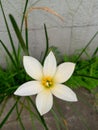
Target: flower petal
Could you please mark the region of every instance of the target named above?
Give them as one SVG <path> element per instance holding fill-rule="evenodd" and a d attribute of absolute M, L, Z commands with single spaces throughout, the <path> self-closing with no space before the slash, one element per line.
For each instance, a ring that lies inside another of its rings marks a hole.
<path fill-rule="evenodd" d="M 24 67 L 29 76 L 30 76 L 35 79 L 40 80 L 41 79 L 43 74 L 42 71 L 42 66 L 38 60 L 32 57 L 28 56 L 24 56 L 23 59 L 23 61 Z"/>
<path fill-rule="evenodd" d="M 45 76 L 53 76 L 55 74 L 56 70 L 56 59 L 53 53 L 54 52 L 50 52 L 46 58 L 44 63 L 43 72 Z"/>
<path fill-rule="evenodd" d="M 64 63 L 60 64 L 57 68 L 57 71 L 55 75 L 55 81 L 58 83 L 63 83 L 68 80 L 71 76 L 75 68 L 75 64 L 70 62 L 66 62 L 68 63 Z"/>
<path fill-rule="evenodd" d="M 41 115 L 45 114 L 46 113 L 52 108 L 53 102 L 53 97 L 50 91 L 49 90 L 46 90 L 42 91 L 38 94 L 36 98 L 36 102 L 37 108 Z"/>
<path fill-rule="evenodd" d="M 75 93 L 68 87 L 62 84 L 56 84 L 51 90 L 51 91 L 53 94 L 54 95 L 59 98 L 63 100 L 69 101 L 73 101 L 73 102 L 77 101 L 77 98 Z"/>
<path fill-rule="evenodd" d="M 21 85 L 14 93 L 15 95 L 24 96 L 28 96 L 36 94 L 40 92 L 43 88 L 41 85 L 41 83 L 37 81 L 30 81 L 28 82 L 27 82 Z"/>

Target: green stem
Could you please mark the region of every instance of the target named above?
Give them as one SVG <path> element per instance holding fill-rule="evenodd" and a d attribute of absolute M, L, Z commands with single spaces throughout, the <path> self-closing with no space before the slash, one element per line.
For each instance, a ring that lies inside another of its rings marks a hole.
<path fill-rule="evenodd" d="M 27 10 L 28 0 L 26 0 L 25 7 L 24 8 L 23 15 L 21 23 L 21 31 L 22 33 L 23 24 L 25 16 L 26 8 Z"/>
<path fill-rule="evenodd" d="M 34 116 L 34 118 L 38 119 L 38 120 L 45 129 L 45 130 L 49 130 L 47 129 L 46 129 L 41 119 L 38 114 L 37 112 L 37 114 L 35 113 L 31 110 L 30 109 L 30 108 L 20 101 L 19 100 L 20 105 L 21 105 L 27 110 L 30 112 L 31 116 Z M 28 98 L 29 97 L 26 98 L 28 102 L 31 102 Z M 32 99 L 31 98 L 31 100 L 32 100 Z M 31 103 L 31 104 L 32 104 L 33 103 Z M 34 106 L 33 105 L 33 107 L 34 107 Z M 36 110 L 36 109 L 35 108 L 35 110 Z"/>
<path fill-rule="evenodd" d="M 57 101 L 55 99 L 54 104 L 55 110 L 57 111 L 58 115 L 58 117 L 59 115 L 62 120 L 59 121 L 62 126 L 62 127 L 64 130 L 68 130 L 67 125 L 66 123 L 66 126 L 64 122 L 65 118 L 62 112 L 62 110 Z"/>
<path fill-rule="evenodd" d="M 74 76 L 78 76 L 82 77 L 89 78 L 93 79 L 98 80 L 98 78 L 96 77 L 86 75 L 78 74 L 74 74 Z"/>
<path fill-rule="evenodd" d="M 85 65 L 75 70 L 76 72 L 81 70 L 84 69 L 89 66 L 90 67 L 93 63 L 94 62 L 90 62 Z"/>
<path fill-rule="evenodd" d="M 98 33 L 97 31 L 95 34 L 88 43 L 78 56 L 76 60 L 76 63 L 78 61 L 80 57 L 87 48 L 91 43 Z"/>
<path fill-rule="evenodd" d="M 28 0 L 26 0 L 25 6 L 23 14 L 22 22 L 21 23 L 21 30 L 22 32 L 23 23 L 25 18 L 25 37 L 26 45 L 26 49 L 28 50 L 28 54 L 29 56 L 29 52 L 28 41 L 28 24 L 27 17 L 25 17 L 25 15 L 28 3 Z"/>
<path fill-rule="evenodd" d="M 16 104 L 16 111 L 18 116 L 17 121 L 18 119 L 22 130 L 25 130 L 25 128 L 22 121 L 20 115 L 21 115 L 21 111 L 20 113 L 18 109 L 18 104 Z"/>
<path fill-rule="evenodd" d="M 8 100 L 8 98 L 7 96 L 2 104 L 0 111 L 0 118 L 2 116 L 4 109 Z M 0 104 L 1 104 L 1 103 L 0 102 Z"/>
<path fill-rule="evenodd" d="M 3 120 L 0 124 L 0 127 L 1 129 L 9 117 L 11 113 L 12 113 L 18 102 L 20 98 L 17 98 L 16 102 L 14 104 L 8 112 L 6 116 L 5 116 Z"/>
<path fill-rule="evenodd" d="M 6 26 L 9 37 L 13 51 L 16 61 L 18 62 L 18 60 L 15 48 L 14 43 L 12 39 L 12 38 L 8 24 L 6 18 L 3 8 L 1 1 L 2 0 L 0 0 L 0 4 L 2 12 Z"/>
<path fill-rule="evenodd" d="M 46 40 L 46 48 L 45 52 L 42 62 L 42 65 L 48 52 L 49 45 L 49 41 L 48 36 L 46 25 L 44 23 L 44 28 Z"/>
<path fill-rule="evenodd" d="M 28 25 L 27 16 L 25 19 L 25 37 L 26 45 L 26 49 L 28 50 L 28 54 L 29 56 L 29 52 L 28 41 Z"/>
<path fill-rule="evenodd" d="M 17 23 L 14 17 L 10 14 L 9 17 L 11 21 L 13 28 L 16 34 L 17 38 L 18 39 L 21 46 L 24 52 L 24 53 L 28 55 L 28 51 L 26 47 L 25 42 L 22 35 Z"/>
<path fill-rule="evenodd" d="M 60 121 L 58 121 L 62 119 L 58 118 L 58 115 L 54 112 L 53 108 L 51 111 L 55 120 L 56 126 L 57 126 L 57 130 L 58 130 L 62 129 L 60 127 Z"/>
<path fill-rule="evenodd" d="M 97 54 L 98 50 L 98 47 L 97 47 L 92 56 L 93 57 Z"/>
<path fill-rule="evenodd" d="M 24 9 L 22 19 L 21 24 L 20 31 L 22 34 L 24 20 L 25 16 L 25 14 L 27 7 L 28 4 L 28 0 L 26 0 Z M 18 58 L 20 56 L 21 48 L 19 43 L 18 48 Z"/>
<path fill-rule="evenodd" d="M 45 128 L 45 130 L 48 130 L 48 128 L 44 119 L 43 116 L 42 117 L 37 109 L 35 104 L 29 96 L 28 99 L 31 103 L 35 109 L 41 120 Z"/>
<path fill-rule="evenodd" d="M 39 122 L 40 120 L 37 114 L 36 114 L 32 111 L 29 109 L 29 107 L 24 104 L 20 101 L 19 102 L 20 106 L 21 105 L 27 110 L 34 116 L 35 116 L 35 117 Z"/>
<path fill-rule="evenodd" d="M 0 40 L 0 42 L 8 55 L 13 64 L 16 69 L 17 67 L 16 62 L 14 60 L 11 54 L 3 42 Z"/>
<path fill-rule="evenodd" d="M 29 112 L 32 123 L 32 128 L 35 130 L 36 130 L 35 123 L 34 122 L 35 120 L 30 110 Z M 27 100 L 29 110 L 30 108 L 31 110 L 31 108 L 29 100 Z"/>

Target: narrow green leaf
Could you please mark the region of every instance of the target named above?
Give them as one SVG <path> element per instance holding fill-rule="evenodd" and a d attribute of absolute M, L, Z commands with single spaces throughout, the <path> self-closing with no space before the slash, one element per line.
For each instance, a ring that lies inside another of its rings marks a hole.
<path fill-rule="evenodd" d="M 55 115 L 56 113 L 58 114 L 54 116 L 57 116 L 59 122 L 62 127 L 62 129 L 67 130 L 68 130 L 67 125 L 67 123 L 65 126 L 64 119 L 65 121 L 64 113 L 63 115 L 62 110 L 60 106 L 56 100 L 54 101 L 55 111 Z M 59 119 L 60 116 L 61 119 Z"/>
<path fill-rule="evenodd" d="M 16 60 L 18 62 L 17 56 L 14 44 L 10 31 L 6 18 L 3 8 L 1 1 L 1 0 L 0 1 L 1 10 L 4 18 L 4 19 L 7 30 L 10 41 L 12 49 L 13 49 L 13 53 Z"/>
<path fill-rule="evenodd" d="M 18 26 L 13 16 L 11 14 L 9 15 L 10 19 L 11 22 L 17 37 L 22 48 L 25 54 L 29 54 L 28 53 L 26 46 L 26 45 L 22 36 L 21 31 L 20 31 Z"/>
<path fill-rule="evenodd" d="M 31 103 L 39 116 L 42 122 L 45 129 L 46 130 L 48 130 L 47 124 L 46 123 L 43 117 L 43 116 L 40 115 L 39 111 L 38 111 L 36 106 L 30 97 L 27 97 L 28 99 Z"/>
<path fill-rule="evenodd" d="M 17 67 L 15 62 L 11 54 L 3 42 L 0 40 L 0 42 L 8 55 L 14 66 Z"/>
<path fill-rule="evenodd" d="M 26 47 L 28 51 L 29 54 L 28 43 L 28 32 L 27 23 L 27 19 L 25 19 L 25 15 L 28 3 L 28 0 L 26 0 L 25 7 L 24 8 L 22 20 L 21 25 L 21 33 L 22 31 L 24 19 L 26 20 L 25 23 L 26 21 L 25 26 L 25 35 Z"/>
<path fill-rule="evenodd" d="M 97 47 L 92 56 L 93 58 L 98 52 L 98 47 Z"/>
<path fill-rule="evenodd" d="M 19 109 L 17 103 L 16 106 L 16 111 L 18 116 L 17 121 L 18 119 L 21 127 L 21 130 L 25 130 L 25 128 L 21 118 L 21 112 L 23 111 L 19 112 Z"/>
<path fill-rule="evenodd" d="M 98 77 L 95 77 L 87 75 L 78 74 L 74 74 L 74 76 L 78 76 L 82 77 L 89 78 L 93 79 L 98 80 Z"/>
<path fill-rule="evenodd" d="M 26 0 L 25 7 L 24 8 L 23 15 L 21 23 L 21 31 L 22 33 L 23 24 L 25 16 L 26 8 L 27 10 L 28 0 Z"/>
<path fill-rule="evenodd" d="M 25 35 L 26 47 L 28 51 L 29 54 L 28 43 L 28 25 L 27 16 L 25 19 Z"/>
<path fill-rule="evenodd" d="M 48 37 L 47 28 L 45 24 L 44 23 L 44 28 L 46 40 L 46 48 L 44 56 L 42 62 L 43 63 L 48 52 L 49 46 L 49 41 Z"/>
<path fill-rule="evenodd" d="M 35 130 L 36 130 L 35 118 L 32 114 L 30 110 L 29 112 L 29 114 L 31 119 L 32 125 L 32 129 Z M 31 105 L 29 101 L 30 100 L 27 100 L 27 104 L 29 108 L 30 109 L 32 109 Z"/>
<path fill-rule="evenodd" d="M 57 130 L 61 130 L 60 125 L 59 119 L 60 120 L 58 117 L 58 116 L 52 108 L 51 113 L 52 113 L 55 120 L 56 126 L 57 126 Z"/>
<path fill-rule="evenodd" d="M 78 61 L 81 56 L 85 51 L 87 48 L 91 43 L 96 36 L 97 36 L 98 32 L 95 33 L 95 34 L 87 44 L 83 49 L 76 59 L 76 63 Z"/>
<path fill-rule="evenodd" d="M 23 14 L 22 20 L 21 23 L 21 31 L 22 33 L 23 25 L 24 20 L 26 22 L 25 25 L 25 38 L 26 44 L 26 48 L 28 51 L 29 54 L 28 45 L 28 33 L 27 22 L 27 18 L 26 20 L 25 15 L 28 3 L 28 0 L 26 0 L 24 9 Z"/>
<path fill-rule="evenodd" d="M 20 29 L 20 30 L 22 34 L 24 20 L 25 17 L 25 13 L 27 8 L 28 2 L 28 0 L 26 0 L 24 8 L 23 15 L 22 17 Z M 20 44 L 18 44 L 18 48 L 17 55 L 18 53 L 18 58 L 20 61 L 21 49 Z"/>
<path fill-rule="evenodd" d="M 4 127 L 3 126 L 6 122 L 10 115 L 13 111 L 17 104 L 20 98 L 19 97 L 13 106 L 12 106 L 10 110 L 7 114 L 3 120 L 0 124 L 0 128 Z"/>
<path fill-rule="evenodd" d="M 33 112 L 31 107 L 31 109 L 22 102 L 24 101 L 20 101 L 19 104 L 21 105 L 32 114 L 33 117 L 34 115 L 34 119 L 35 118 L 39 121 L 41 122 L 39 117 L 34 111 Z M 28 100 L 27 97 L 26 100 Z"/>

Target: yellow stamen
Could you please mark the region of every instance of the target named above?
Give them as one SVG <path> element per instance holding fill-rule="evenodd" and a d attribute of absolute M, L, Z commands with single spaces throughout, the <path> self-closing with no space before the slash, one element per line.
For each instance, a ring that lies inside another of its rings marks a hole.
<path fill-rule="evenodd" d="M 53 79 L 50 77 L 46 77 L 42 78 L 42 84 L 45 88 L 49 88 L 53 86 Z"/>

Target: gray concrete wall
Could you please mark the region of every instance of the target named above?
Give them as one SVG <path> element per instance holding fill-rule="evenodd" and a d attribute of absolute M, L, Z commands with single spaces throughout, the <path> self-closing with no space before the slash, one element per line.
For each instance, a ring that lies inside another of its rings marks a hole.
<path fill-rule="evenodd" d="M 28 8 L 36 2 L 34 6 L 36 7 L 42 6 L 46 6 L 54 10 L 58 13 L 63 17 L 64 21 L 61 21 L 58 17 L 54 16 L 53 15 L 41 10 L 36 10 L 29 14 L 28 20 L 29 28 L 29 46 L 31 51 L 31 55 L 32 55 L 36 57 L 40 57 L 41 52 L 44 51 L 45 45 L 45 38 L 43 26 L 44 22 L 47 25 L 49 38 L 50 45 L 52 45 L 57 46 L 62 53 L 72 54 L 76 49 L 80 49 L 84 47 L 87 43 L 98 30 L 98 0 L 39 0 L 37 3 L 36 1 L 38 0 L 29 0 Z M 22 17 L 25 0 L 2 0 L 2 2 L 7 18 L 10 28 L 11 29 L 13 34 L 13 38 L 15 42 L 16 47 L 18 43 L 14 33 L 12 29 L 11 24 L 8 17 L 8 14 L 13 14 L 17 21 L 20 26 L 21 19 Z M 10 44 L 6 30 L 4 22 L 1 11 L 0 12 L 0 40 L 1 38 L 9 49 L 11 49 Z M 91 45 L 88 49 L 89 53 L 92 54 L 94 50 L 98 47 L 98 35 L 93 41 Z M 0 47 L 0 54 L 2 58 L 4 55 L 4 49 L 3 51 L 1 44 Z M 4 59 L 0 58 L 0 63 L 5 63 Z"/>

